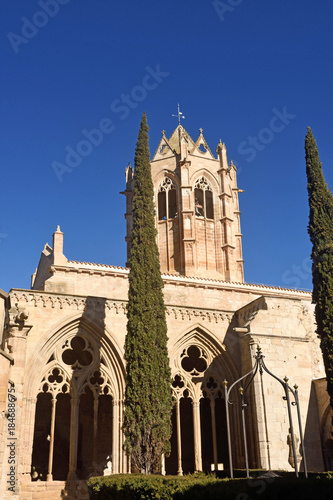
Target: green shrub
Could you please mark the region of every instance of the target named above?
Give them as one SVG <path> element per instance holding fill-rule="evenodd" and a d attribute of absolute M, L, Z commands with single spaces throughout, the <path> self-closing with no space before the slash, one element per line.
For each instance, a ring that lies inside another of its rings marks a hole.
<path fill-rule="evenodd" d="M 118 475 L 103 477 L 91 478 L 88 483 L 91 500 L 146 500 L 150 499 L 163 500 L 221 500 L 302 500 L 333 500 L 333 476 L 329 473 L 310 473 L 308 480 L 303 477 L 297 478 L 289 473 L 281 473 L 285 477 L 263 479 L 259 477 L 263 471 L 250 471 L 254 478 L 248 479 L 219 479 L 215 475 L 195 474 L 182 477 L 176 476 L 134 475 Z"/>

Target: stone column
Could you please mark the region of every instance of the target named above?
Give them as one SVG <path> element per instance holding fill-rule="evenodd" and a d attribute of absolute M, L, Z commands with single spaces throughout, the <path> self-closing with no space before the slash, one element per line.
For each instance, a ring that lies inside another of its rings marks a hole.
<path fill-rule="evenodd" d="M 182 460 L 181 439 L 181 429 L 180 408 L 180 401 L 177 397 L 176 404 L 176 415 L 177 435 L 177 450 L 178 466 L 177 473 L 179 476 L 183 476 L 182 464 Z"/>
<path fill-rule="evenodd" d="M 98 418 L 98 411 L 99 401 L 98 394 L 94 394 L 94 413 L 93 434 L 93 469 L 96 474 L 97 472 L 97 438 Z"/>
<path fill-rule="evenodd" d="M 165 462 L 165 457 L 164 452 L 161 456 L 161 475 L 166 475 Z"/>
<path fill-rule="evenodd" d="M 216 429 L 215 410 L 215 400 L 213 399 L 211 401 L 210 399 L 211 418 L 212 432 L 213 448 L 214 466 L 215 472 L 218 468 L 218 464 L 217 443 Z"/>
<path fill-rule="evenodd" d="M 120 452 L 122 457 L 122 461 L 123 467 L 122 472 L 125 473 L 127 472 L 127 456 L 123 448 L 125 440 L 125 436 L 122 430 L 123 418 L 125 407 L 125 403 L 123 400 L 121 404 L 122 406 L 122 415 L 120 423 L 121 441 L 121 448 Z"/>
<path fill-rule="evenodd" d="M 70 445 L 69 464 L 68 481 L 75 480 L 76 478 L 77 461 L 78 443 L 78 432 L 79 410 L 79 398 L 73 398 L 72 396 L 71 403 L 71 408 L 70 431 Z"/>
<path fill-rule="evenodd" d="M 27 424 L 28 424 L 27 415 L 22 412 L 27 408 L 23 403 L 23 394 L 25 379 L 27 338 L 32 326 L 27 324 L 28 314 L 25 310 L 17 305 L 9 311 L 9 324 L 7 330 L 6 346 L 8 353 L 15 361 L 10 370 L 10 379 L 14 382 L 16 402 L 15 403 L 15 410 L 16 426 L 15 431 L 21 436 L 25 436 L 28 431 Z M 16 450 L 16 460 L 15 465 L 17 473 L 17 480 L 22 481 L 25 476 L 25 462 L 27 458 L 23 440 L 18 438 Z"/>
<path fill-rule="evenodd" d="M 5 438 L 8 437 L 8 421 L 3 417 L 7 408 L 8 390 L 8 380 L 10 372 L 10 367 L 13 363 L 13 359 L 11 356 L 0 349 L 0 426 L 0 463 L 3 465 L 0 468 L 0 497 L 4 498 L 8 487 L 7 480 L 7 473 L 9 473 L 8 454 L 9 448 L 5 446 L 9 443 Z M 0 320 L 0 338 L 2 333 L 1 329 L 2 325 Z M 1 300 L 0 301 L 0 309 L 1 307 Z M 1 309 L 0 311 L 0 317 L 1 315 Z M 1 292 L 0 297 L 1 298 Z"/>
<path fill-rule="evenodd" d="M 52 399 L 51 419 L 50 436 L 49 455 L 48 464 L 48 468 L 47 481 L 52 481 L 53 479 L 52 471 L 53 465 L 54 440 L 55 421 L 56 411 L 56 401 L 57 403 L 56 397 L 53 396 Z"/>
<path fill-rule="evenodd" d="M 200 405 L 199 401 L 192 401 L 193 415 L 194 438 L 194 448 L 195 468 L 195 472 L 202 471 L 202 462 L 201 443 L 201 439 L 200 416 Z"/>
<path fill-rule="evenodd" d="M 112 440 L 112 470 L 114 474 L 119 473 L 119 451 L 118 453 L 119 445 L 119 435 L 120 431 L 119 426 L 119 401 L 112 400 L 113 410 L 113 430 L 112 435 L 113 433 Z"/>
<path fill-rule="evenodd" d="M 21 441 L 21 447 L 23 451 L 21 465 L 22 481 L 26 482 L 31 479 L 30 472 L 31 467 L 29 467 L 29 462 L 31 463 L 31 456 L 29 461 L 28 452 L 29 446 L 30 426 L 30 422 L 31 406 L 27 397 L 23 397 L 22 406 L 22 414 L 25 415 L 26 430 L 23 434 Z"/>
<path fill-rule="evenodd" d="M 23 435 L 22 444 L 24 452 L 23 451 L 22 470 L 22 482 L 30 482 L 31 480 L 32 453 L 33 447 L 34 430 L 35 418 L 35 414 L 37 402 L 37 398 L 24 398 L 24 404 L 22 408 L 23 414 L 25 415 L 26 427 L 24 432 L 23 430 Z"/>

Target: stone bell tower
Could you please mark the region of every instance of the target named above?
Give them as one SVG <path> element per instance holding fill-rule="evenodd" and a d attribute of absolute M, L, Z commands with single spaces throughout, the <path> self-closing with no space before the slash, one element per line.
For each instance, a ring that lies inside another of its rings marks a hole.
<path fill-rule="evenodd" d="M 228 164 L 226 146 L 220 141 L 216 149 L 217 157 L 213 155 L 200 129 L 198 138 L 195 143 L 180 123 L 168 139 L 164 132 L 154 156 L 151 161 L 152 176 L 155 190 L 156 220 L 157 236 L 162 273 L 166 273 L 239 282 L 244 281 L 238 193 L 242 191 L 237 188 L 236 169 L 232 162 Z M 126 207 L 127 233 L 126 237 L 128 254 L 131 245 L 133 170 L 129 165 L 126 170 Z"/>

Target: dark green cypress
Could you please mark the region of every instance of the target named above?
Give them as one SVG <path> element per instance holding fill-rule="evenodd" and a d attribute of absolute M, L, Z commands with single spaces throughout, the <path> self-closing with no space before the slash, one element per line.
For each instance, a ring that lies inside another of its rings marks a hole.
<path fill-rule="evenodd" d="M 170 451 L 172 398 L 171 385 L 171 374 L 167 346 L 167 330 L 163 292 L 163 282 L 161 277 L 158 247 L 156 241 L 155 213 L 148 138 L 148 127 L 145 112 L 142 117 L 136 148 L 134 164 L 133 213 L 132 243 L 129 261 L 130 270 L 129 279 L 129 297 L 127 317 L 127 333 L 125 343 L 126 377 L 125 406 L 123 429 L 126 437 L 125 449 L 131 457 L 133 463 L 138 470 L 147 474 L 160 471 L 162 453 L 168 455 Z"/>
<path fill-rule="evenodd" d="M 312 300 L 315 305 L 315 314 L 317 326 L 317 333 L 320 338 L 320 344 L 323 356 L 327 380 L 327 390 L 329 394 L 332 408 L 333 408 L 333 197 L 325 181 L 315 139 L 309 127 L 305 141 L 306 167 L 310 213 L 308 230 L 313 247 L 311 256 L 312 260 L 313 292 Z"/>

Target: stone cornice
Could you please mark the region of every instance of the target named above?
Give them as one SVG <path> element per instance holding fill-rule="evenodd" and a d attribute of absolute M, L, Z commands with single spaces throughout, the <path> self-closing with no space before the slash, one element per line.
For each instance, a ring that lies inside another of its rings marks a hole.
<path fill-rule="evenodd" d="M 127 307 L 127 301 L 112 299 L 108 299 L 101 297 L 90 297 L 57 293 L 28 290 L 18 289 L 12 289 L 10 293 L 13 300 L 18 304 L 23 304 L 27 307 L 30 304 L 37 308 L 43 308 L 50 307 L 53 309 L 62 309 L 86 312 L 93 311 L 97 312 L 110 311 L 119 314 L 126 315 Z M 166 305 L 166 316 L 171 319 L 192 320 L 196 318 L 204 321 L 216 323 L 226 321 L 230 323 L 234 312 L 213 309 L 192 307 L 183 307 L 171 305 Z"/>
<path fill-rule="evenodd" d="M 52 309 L 81 311 L 101 313 L 104 311 L 125 316 L 127 309 L 127 301 L 114 299 L 108 299 L 101 297 L 90 297 L 75 295 L 38 291 L 18 289 L 13 289 L 10 293 L 12 300 L 19 304 L 30 305 L 41 308 L 51 307 Z M 167 318 L 185 321 L 191 321 L 195 319 L 211 323 L 230 322 L 235 311 L 224 311 L 215 309 L 191 307 L 166 304 L 166 311 Z M 247 293 L 257 291 L 263 296 L 273 298 L 278 297 L 290 299 L 306 300 L 311 301 L 311 293 L 290 290 L 284 290 L 283 294 L 280 289 L 276 289 L 276 294 L 270 293 L 263 293 L 264 291 L 271 292 L 274 290 L 267 287 L 251 285 L 226 283 L 222 282 L 218 288 L 227 288 L 232 291 L 246 292 Z M 170 283 L 174 284 L 207 288 L 216 288 L 215 284 L 209 286 L 209 280 L 202 279 L 202 284 L 198 286 L 198 278 L 196 282 L 188 283 L 184 283 L 176 282 L 176 276 L 173 281 L 169 276 Z M 249 303 L 249 308 L 245 307 L 247 314 L 251 315 L 252 309 Z"/>
<path fill-rule="evenodd" d="M 198 288 L 202 288 L 230 290 L 245 293 L 256 293 L 261 295 L 285 298 L 294 298 L 300 300 L 311 300 L 312 292 L 303 290 L 291 289 L 261 284 L 244 283 L 224 281 L 216 278 L 203 278 L 192 276 L 187 276 L 163 273 L 162 278 L 166 285 L 177 285 L 188 286 Z M 68 261 L 69 265 L 63 266 L 50 266 L 53 273 L 58 271 L 67 273 L 71 272 L 81 274 L 94 274 L 111 277 L 119 277 L 124 279 L 128 278 L 129 272 L 128 268 L 81 262 L 73 261 Z M 241 258 L 238 262 L 242 262 Z"/>
<path fill-rule="evenodd" d="M 167 317 L 173 315 L 174 319 L 180 319 L 184 320 L 186 319 L 191 321 L 194 317 L 210 323 L 212 322 L 216 323 L 226 321 L 230 324 L 233 314 L 234 313 L 216 310 L 203 309 L 192 307 L 166 306 L 166 313 Z"/>
<path fill-rule="evenodd" d="M 101 297 L 82 296 L 78 295 L 64 294 L 52 292 L 48 292 L 18 289 L 12 289 L 10 293 L 12 299 L 18 303 L 31 304 L 35 307 L 40 307 L 45 308 L 49 306 L 53 309 L 69 309 L 83 312 L 86 310 L 102 312 L 103 308 L 106 310 L 113 310 L 117 313 L 126 313 L 127 301 L 112 299 L 108 299 Z"/>
<path fill-rule="evenodd" d="M 243 293 L 251 293 L 265 295 L 265 297 L 280 298 L 289 298 L 299 300 L 304 300 L 311 301 L 312 296 L 312 292 L 271 286 L 262 284 L 256 284 L 224 281 L 216 279 L 184 276 L 163 274 L 162 277 L 165 284 L 168 285 L 189 286 L 197 288 L 213 289 L 238 292 Z"/>
<path fill-rule="evenodd" d="M 206 289 L 262 295 L 266 297 L 311 301 L 312 295 L 311 291 L 304 291 L 293 289 L 256 284 L 223 281 L 216 279 L 184 276 L 180 275 L 166 274 L 162 274 L 164 284 L 168 286 L 181 286 Z M 57 302 L 60 308 L 66 303 L 73 303 L 79 309 L 85 306 L 87 300 L 104 301 L 114 304 L 118 304 L 118 306 L 108 306 L 108 309 L 113 308 L 117 309 L 125 301 L 100 297 L 90 297 L 66 294 L 51 292 L 45 292 L 32 290 L 12 289 L 8 296 L 14 300 L 15 294 L 19 293 L 25 303 L 31 301 L 43 303 L 47 300 L 54 303 L 53 308 Z M 69 268 L 66 266 L 52 266 L 53 269 L 65 272 L 70 272 L 94 274 L 96 273 L 105 276 L 120 277 L 124 279 L 128 279 L 129 269 L 103 266 L 99 269 L 85 268 Z"/>
<path fill-rule="evenodd" d="M 68 265 L 62 266 L 54 265 L 50 266 L 49 271 L 52 276 L 56 272 L 72 273 L 71 272 L 82 274 L 91 274 L 104 275 L 116 277 L 127 278 L 129 273 L 129 269 L 121 267 L 104 265 L 84 262 L 68 261 Z"/>

